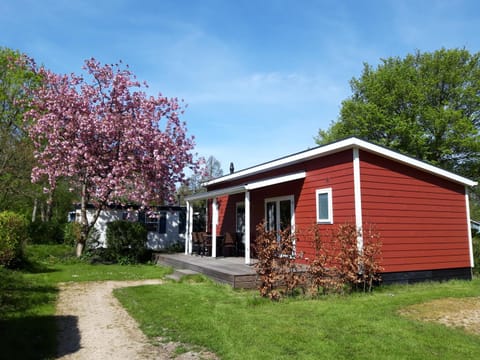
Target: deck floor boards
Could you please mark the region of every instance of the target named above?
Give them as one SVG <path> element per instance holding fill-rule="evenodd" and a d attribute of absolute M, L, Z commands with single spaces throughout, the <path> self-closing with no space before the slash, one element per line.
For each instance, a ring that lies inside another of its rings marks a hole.
<path fill-rule="evenodd" d="M 219 257 L 215 258 L 195 255 L 175 254 L 155 254 L 155 263 L 171 266 L 176 269 L 189 269 L 203 274 L 218 282 L 228 284 L 235 288 L 255 288 L 257 278 L 255 269 L 253 265 L 245 265 L 243 257 Z"/>

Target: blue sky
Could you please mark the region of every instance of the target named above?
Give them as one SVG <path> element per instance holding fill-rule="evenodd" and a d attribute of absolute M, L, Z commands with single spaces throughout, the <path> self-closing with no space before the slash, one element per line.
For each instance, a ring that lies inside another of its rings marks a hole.
<path fill-rule="evenodd" d="M 313 137 L 337 118 L 342 101 L 351 94 L 349 80 L 360 75 L 364 61 L 374 66 L 383 58 L 406 55 L 416 50 L 431 51 L 441 48 L 467 48 L 471 53 L 480 51 L 480 1 L 393 0 L 373 1 L 339 0 L 335 1 L 281 0 L 165 0 L 152 1 L 132 0 L 71 0 L 1 0 L 0 5 L 0 46 L 20 50 L 57 73 L 80 72 L 85 59 L 93 57 L 105 63 L 114 63 L 120 60 L 129 65 L 138 78 L 149 83 L 152 96 L 160 92 L 165 96 L 183 98 L 188 105 L 184 118 L 190 134 L 196 137 L 196 152 L 205 157 L 212 155 L 220 161 L 225 172 L 232 160 L 237 170 L 316 146 Z"/>

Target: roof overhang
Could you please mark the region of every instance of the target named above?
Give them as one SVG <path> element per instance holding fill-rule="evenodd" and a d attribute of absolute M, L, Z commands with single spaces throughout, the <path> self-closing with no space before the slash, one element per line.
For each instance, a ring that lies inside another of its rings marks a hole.
<path fill-rule="evenodd" d="M 295 173 L 271 178 L 244 184 L 236 186 L 228 187 L 216 190 L 190 195 L 185 198 L 187 201 L 191 201 L 207 199 L 215 198 L 215 197 L 227 195 L 231 195 L 248 191 L 292 181 L 306 178 L 306 172 L 304 171 Z"/>
<path fill-rule="evenodd" d="M 346 139 L 291 155 L 239 171 L 228 175 L 211 180 L 205 183 L 204 186 L 218 185 L 224 182 L 238 180 L 245 177 L 259 174 L 265 172 L 302 162 L 340 152 L 344 150 L 356 148 L 374 153 L 375 154 L 407 165 L 466 186 L 474 186 L 478 184 L 477 182 L 455 174 L 414 158 L 355 137 L 351 137 Z"/>

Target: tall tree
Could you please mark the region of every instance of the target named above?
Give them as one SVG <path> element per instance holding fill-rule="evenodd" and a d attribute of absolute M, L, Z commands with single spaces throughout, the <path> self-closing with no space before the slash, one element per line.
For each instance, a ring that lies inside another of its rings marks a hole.
<path fill-rule="evenodd" d="M 339 119 L 326 130 L 320 130 L 316 142 L 321 144 L 354 135 L 394 149 L 471 178 L 478 178 L 480 169 L 480 53 L 470 54 L 466 49 L 442 49 L 431 53 L 418 51 L 403 58 L 395 57 L 385 59 L 375 68 L 365 63 L 360 78 L 353 78 L 350 83 L 353 95 L 342 103 Z"/>
<path fill-rule="evenodd" d="M 172 200 L 176 183 L 184 181 L 184 168 L 189 167 L 196 170 L 197 164 L 191 153 L 194 146 L 193 138 L 186 136 L 186 124 L 178 117 L 184 112 L 178 101 L 161 96 L 147 96 L 143 90 L 147 85 L 141 85 L 130 70 L 119 65 L 102 65 L 93 58 L 85 62 L 86 77 L 79 75 L 58 75 L 42 67 L 35 70 L 44 80 L 42 86 L 33 91 L 33 106 L 26 118 L 31 124 L 28 130 L 35 147 L 35 155 L 39 163 L 32 171 L 33 180 L 39 180 L 44 176 L 48 177 L 50 191 L 56 188 L 57 180 L 62 177 L 69 180 L 72 187 L 81 193 L 81 238 L 77 245 L 77 255 L 81 254 L 89 233 L 97 220 L 101 210 L 113 203 L 135 203 L 145 207 L 156 205 Z M 92 222 L 87 219 L 86 207 L 89 202 L 97 206 Z"/>
<path fill-rule="evenodd" d="M 6 48 L 0 48 L 0 209 L 8 209 L 26 213 L 26 208 L 31 208 L 33 201 L 38 189 L 30 184 L 30 173 L 34 163 L 33 148 L 23 128 L 23 116 L 28 107 L 28 93 L 26 89 L 38 86 L 40 79 L 31 69 L 28 59 L 22 53 Z"/>
<path fill-rule="evenodd" d="M 222 176 L 223 176 L 223 172 L 220 161 L 213 156 L 209 156 L 205 164 L 205 173 L 201 181 L 205 181 Z"/>

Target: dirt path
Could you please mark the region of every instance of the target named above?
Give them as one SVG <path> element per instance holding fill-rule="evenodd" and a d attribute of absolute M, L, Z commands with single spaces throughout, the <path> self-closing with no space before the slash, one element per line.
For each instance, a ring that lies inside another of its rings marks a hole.
<path fill-rule="evenodd" d="M 78 360 L 105 359 L 113 360 L 134 359 L 213 359 L 215 355 L 205 352 L 200 353 L 191 351 L 180 354 L 175 354 L 175 350 L 178 344 L 171 343 L 154 346 L 139 329 L 137 323 L 129 315 L 112 293 L 115 288 L 140 285 L 161 284 L 162 280 L 141 280 L 139 281 L 117 281 L 70 283 L 61 285 L 56 314 L 58 318 L 59 329 L 57 354 L 59 359 L 74 359 Z"/>

